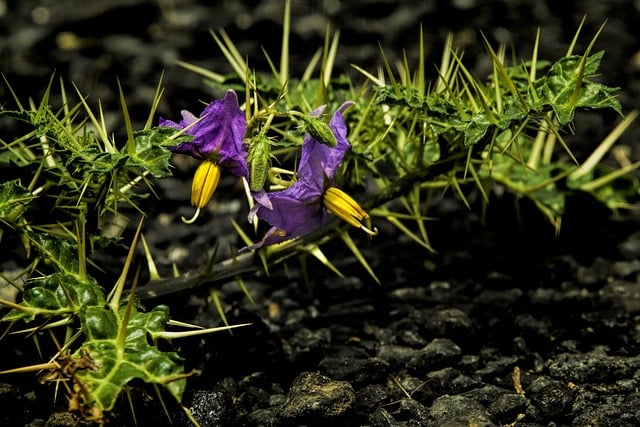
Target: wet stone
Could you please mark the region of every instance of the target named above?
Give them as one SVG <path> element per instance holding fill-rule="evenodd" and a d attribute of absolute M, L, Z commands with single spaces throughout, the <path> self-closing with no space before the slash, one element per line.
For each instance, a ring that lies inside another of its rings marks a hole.
<path fill-rule="evenodd" d="M 75 427 L 79 425 L 83 425 L 74 414 L 67 412 L 54 412 L 49 416 L 44 425 L 46 427 Z"/>
<path fill-rule="evenodd" d="M 391 385 L 389 388 L 389 400 L 393 402 L 399 401 L 407 397 L 407 393 L 413 398 L 424 403 L 421 393 L 425 383 L 423 379 L 412 376 L 403 371 L 397 375 L 397 377 L 395 374 L 391 380 Z"/>
<path fill-rule="evenodd" d="M 331 336 L 331 331 L 327 328 L 321 328 L 313 331 L 307 328 L 303 328 L 295 332 L 296 333 L 288 340 L 291 346 L 300 350 L 309 350 L 318 348 L 330 342 Z"/>
<path fill-rule="evenodd" d="M 474 373 L 474 377 L 486 381 L 510 375 L 519 360 L 517 356 L 502 356 L 485 362 L 485 365 Z"/>
<path fill-rule="evenodd" d="M 423 385 L 414 395 L 414 397 L 421 396 L 423 402 L 430 402 L 439 397 L 446 394 L 451 395 L 462 393 L 480 386 L 481 383 L 465 375 L 453 368 L 448 367 L 436 371 L 430 372 L 424 377 Z"/>
<path fill-rule="evenodd" d="M 512 391 L 507 389 L 490 384 L 486 384 L 480 387 L 471 389 L 461 394 L 465 397 L 475 401 L 487 407 L 494 402 L 501 396 Z"/>
<path fill-rule="evenodd" d="M 512 310 L 522 298 L 524 294 L 522 290 L 518 288 L 514 288 L 510 289 L 503 289 L 499 290 L 485 289 L 476 297 L 475 302 L 479 307 L 489 306 L 494 310 L 498 309 L 501 310 Z"/>
<path fill-rule="evenodd" d="M 267 427 L 275 427 L 281 425 L 281 421 L 278 415 L 276 408 L 266 408 L 262 409 L 258 409 L 250 413 L 246 418 L 246 424 L 249 425 Z"/>
<path fill-rule="evenodd" d="M 356 397 L 352 386 L 347 382 L 333 380 L 327 377 L 316 373 L 304 372 L 293 381 L 285 402 L 278 409 L 279 418 L 295 425 L 326 425 L 325 423 L 339 420 L 350 412 L 355 402 Z"/>
<path fill-rule="evenodd" d="M 640 260 L 636 259 L 628 261 L 627 260 L 614 262 L 612 266 L 612 273 L 616 276 L 623 278 L 633 278 L 640 270 Z"/>
<path fill-rule="evenodd" d="M 603 403 L 579 412 L 573 420 L 573 426 L 597 426 L 601 425 L 632 426 L 640 425 L 640 393 L 636 392 L 624 397 L 621 396 L 618 400 L 608 399 L 608 402 Z"/>
<path fill-rule="evenodd" d="M 408 302 L 423 301 L 427 301 L 429 296 L 427 290 L 422 287 L 406 287 L 404 288 L 398 288 L 391 291 L 388 295 L 390 302 Z"/>
<path fill-rule="evenodd" d="M 640 257 L 640 232 L 636 232 L 628 236 L 627 240 L 619 244 L 618 247 L 622 253 L 624 255 L 629 258 L 635 258 Z"/>
<path fill-rule="evenodd" d="M 270 406 L 270 393 L 267 391 L 261 388 L 253 386 L 243 388 L 242 395 L 238 398 L 244 407 L 250 408 L 250 410 L 264 408 Z"/>
<path fill-rule="evenodd" d="M 427 342 L 424 337 L 423 337 L 415 331 L 411 330 L 405 330 L 407 329 L 398 331 L 397 338 L 397 343 L 401 345 L 405 345 L 411 347 L 420 348 L 427 344 Z"/>
<path fill-rule="evenodd" d="M 640 313 L 640 285 L 636 282 L 616 280 L 605 285 L 600 292 L 600 298 L 603 302 L 611 305 L 628 313 Z"/>

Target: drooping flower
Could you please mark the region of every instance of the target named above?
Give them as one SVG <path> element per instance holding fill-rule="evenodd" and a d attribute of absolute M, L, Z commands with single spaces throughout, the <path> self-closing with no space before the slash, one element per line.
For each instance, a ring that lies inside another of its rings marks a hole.
<path fill-rule="evenodd" d="M 217 186 L 222 167 L 238 177 L 247 178 L 248 174 L 246 155 L 247 145 L 243 140 L 247 128 L 245 115 L 239 106 L 236 93 L 232 90 L 228 90 L 223 98 L 209 103 L 204 109 L 198 118 L 186 110 L 182 111 L 182 120 L 178 123 L 163 118 L 159 118 L 159 125 L 183 131 L 194 138 L 190 141 L 181 143 L 169 149 L 174 153 L 186 154 L 202 161 L 195 173 L 192 185 L 191 203 L 196 207 L 196 213 L 191 220 L 182 219 L 186 222 L 193 222 L 197 217 L 201 208 L 205 206 L 211 198 Z"/>
<path fill-rule="evenodd" d="M 370 217 L 348 194 L 333 186 L 335 175 L 350 145 L 347 136 L 347 127 L 344 121 L 343 112 L 354 103 L 346 101 L 333 115 L 328 126 L 335 138 L 335 146 L 330 146 L 316 139 L 310 134 L 305 135 L 296 180 L 291 186 L 281 191 L 269 193 L 270 207 L 258 202 L 249 214 L 250 221 L 256 216 L 272 226 L 261 241 L 244 249 L 256 249 L 263 246 L 276 243 L 304 235 L 324 225 L 326 221 L 327 209 L 350 224 L 372 234 L 376 233 L 365 226 L 362 222 Z M 319 117 L 327 106 L 322 106 L 309 113 L 313 117 Z"/>

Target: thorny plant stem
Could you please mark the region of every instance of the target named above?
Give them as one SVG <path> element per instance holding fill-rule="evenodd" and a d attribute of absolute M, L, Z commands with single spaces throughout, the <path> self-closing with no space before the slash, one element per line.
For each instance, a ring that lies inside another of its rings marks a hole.
<path fill-rule="evenodd" d="M 261 263 L 251 251 L 227 259 L 210 266 L 175 277 L 150 281 L 136 290 L 137 296 L 142 300 L 149 300 L 189 290 L 231 278 L 249 272 L 257 273 L 262 270 Z M 436 163 L 426 168 L 404 176 L 398 179 L 370 200 L 366 205 L 368 209 L 380 206 L 392 200 L 405 193 L 418 182 L 427 181 L 451 169 L 450 163 L 460 159 L 462 156 L 452 156 L 441 162 Z M 337 235 L 338 226 L 327 226 L 282 246 L 277 250 L 277 255 L 284 258 L 295 254 L 295 248 L 310 242 L 317 242 L 319 238 L 324 236 L 325 240 L 329 240 Z M 477 146 L 484 145 L 478 142 Z M 482 146 L 476 149 L 481 150 Z"/>

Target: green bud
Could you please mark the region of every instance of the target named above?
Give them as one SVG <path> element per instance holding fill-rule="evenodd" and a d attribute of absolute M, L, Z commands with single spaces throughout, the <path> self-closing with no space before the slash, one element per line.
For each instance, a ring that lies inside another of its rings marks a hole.
<path fill-rule="evenodd" d="M 333 132 L 327 123 L 321 119 L 312 117 L 305 119 L 305 130 L 316 140 L 330 147 L 335 147 L 337 144 L 337 140 Z"/>
<path fill-rule="evenodd" d="M 264 132 L 260 132 L 250 141 L 247 160 L 249 172 L 249 184 L 250 190 L 255 192 L 260 191 L 264 187 L 271 165 L 270 143 L 269 140 Z"/>

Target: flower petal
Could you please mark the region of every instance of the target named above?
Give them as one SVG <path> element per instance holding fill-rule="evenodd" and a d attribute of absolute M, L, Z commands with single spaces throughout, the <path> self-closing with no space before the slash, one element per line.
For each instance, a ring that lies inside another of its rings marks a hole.
<path fill-rule="evenodd" d="M 228 90 L 223 98 L 209 103 L 202 112 L 198 120 L 190 112 L 182 111 L 183 119 L 178 123 L 160 118 L 160 125 L 182 129 L 187 128 L 186 133 L 195 137 L 191 141 L 181 143 L 171 149 L 172 152 L 187 154 L 199 159 L 215 157 L 220 165 L 230 170 L 234 175 L 247 177 L 248 173 L 246 162 L 246 145 L 243 140 L 246 129 L 246 120 L 245 115 L 239 106 L 236 93 L 232 90 Z"/>
<path fill-rule="evenodd" d="M 342 113 L 354 103 L 349 101 L 344 103 L 333 115 L 329 125 L 335 136 L 338 144 L 333 148 L 317 141 L 308 135 L 305 138 L 302 149 L 301 158 L 298 170 L 298 180 L 307 182 L 310 187 L 318 188 L 322 192 L 324 188 L 325 181 L 333 179 L 338 168 L 343 159 L 346 152 L 351 146 L 347 138 L 347 127 L 344 121 Z"/>

